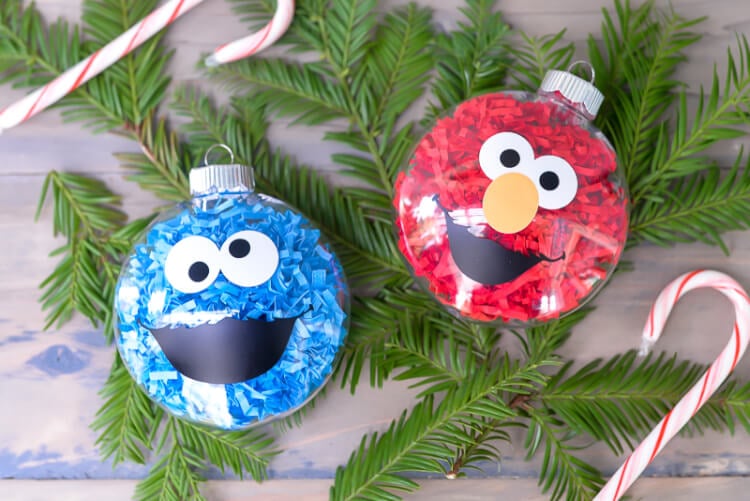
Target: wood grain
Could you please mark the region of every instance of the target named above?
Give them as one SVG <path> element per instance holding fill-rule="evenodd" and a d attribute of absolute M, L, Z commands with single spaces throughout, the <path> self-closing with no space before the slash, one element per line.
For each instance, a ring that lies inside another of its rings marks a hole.
<path fill-rule="evenodd" d="M 126 180 L 112 153 L 135 150 L 134 144 L 112 135 L 93 136 L 76 125 L 63 125 L 57 113 L 51 110 L 0 136 L 0 232 L 3 236 L 0 264 L 0 425 L 0 478 L 29 479 L 0 482 L 3 501 L 50 499 L 86 501 L 96 499 L 130 499 L 134 479 L 144 475 L 145 469 L 127 465 L 115 468 L 101 461 L 94 445 L 95 435 L 87 428 L 100 404 L 97 394 L 112 360 L 112 348 L 104 345 L 99 334 L 79 318 L 57 330 L 42 332 L 44 321 L 38 303 L 38 284 L 55 265 L 47 255 L 59 243 L 52 237 L 50 208 L 46 207 L 38 224 L 32 221 L 42 178 L 51 169 L 83 172 L 100 177 L 124 197 L 127 212 L 135 217 L 146 213 L 158 202 Z M 209 482 L 206 492 L 212 500 L 324 499 L 336 466 L 344 462 L 365 432 L 382 429 L 413 402 L 413 393 L 403 384 L 389 383 L 382 389 L 360 388 L 355 397 L 334 385 L 301 426 L 278 439 L 285 452 L 272 463 L 272 476 L 278 479 L 260 486 L 230 481 Z M 684 271 L 699 267 L 713 267 L 729 273 L 745 284 L 750 284 L 750 234 L 736 233 L 727 236 L 732 255 L 724 256 L 718 249 L 700 245 L 681 245 L 669 250 L 645 246 L 625 255 L 636 264 L 635 271 L 617 276 L 597 301 L 597 311 L 578 328 L 563 353 L 583 363 L 597 357 L 608 357 L 636 346 L 651 302 L 663 285 Z M 750 479 L 719 476 L 750 474 L 750 437 L 709 434 L 701 438 L 674 440 L 646 473 L 687 478 L 645 479 L 637 482 L 633 494 L 648 499 L 744 498 Z M 726 48 L 734 43 L 734 32 L 750 32 L 750 5 L 744 0 L 671 0 L 676 10 L 687 17 L 711 15 L 699 28 L 705 38 L 689 52 L 690 61 L 678 73 L 693 92 L 702 84 L 709 84 L 714 61 L 722 71 Z M 224 90 L 209 84 L 194 67 L 200 56 L 218 44 L 246 33 L 246 28 L 232 16 L 227 3 L 214 0 L 199 7 L 179 21 L 166 37 L 178 51 L 170 69 L 176 84 L 198 85 L 225 99 Z M 731 323 L 731 308 L 717 293 L 693 292 L 680 303 L 658 348 L 701 362 L 710 362 L 726 341 Z M 416 499 L 540 499 L 534 480 L 539 464 L 525 461 L 518 445 L 504 445 L 502 464 L 488 465 L 487 474 L 501 478 L 466 482 L 429 481 Z M 529 33 L 539 35 L 567 28 L 567 38 L 583 48 L 587 33 L 599 31 L 602 7 L 610 4 L 609 0 L 571 0 L 555 3 L 544 0 L 504 0 L 498 3 L 510 24 Z M 287 122 L 277 121 L 270 134 L 274 143 L 335 176 L 329 157 L 337 146 L 321 142 L 321 129 L 296 127 L 290 131 Z M 75 20 L 80 12 L 80 0 L 37 0 L 40 9 L 51 18 L 62 15 Z M 434 7 L 439 25 L 447 28 L 456 24 L 461 0 L 421 1 Z M 621 462 L 601 446 L 581 452 L 582 457 L 611 473 Z M 712 152 L 722 163 L 728 164 L 748 140 L 738 140 Z M 2 87 L 0 106 L 23 93 Z M 740 363 L 737 373 L 743 379 L 750 377 L 750 363 Z M 42 482 L 38 479 L 120 479 Z M 379 2 L 384 10 L 399 1 Z M 508 350 L 519 349 L 508 340 Z"/>

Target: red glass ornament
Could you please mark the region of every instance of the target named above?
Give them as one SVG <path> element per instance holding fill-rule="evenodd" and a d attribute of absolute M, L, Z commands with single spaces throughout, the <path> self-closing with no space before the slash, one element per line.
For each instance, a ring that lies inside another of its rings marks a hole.
<path fill-rule="evenodd" d="M 526 326 L 559 317 L 580 307 L 604 284 L 620 258 L 628 232 L 628 194 L 618 168 L 615 152 L 606 137 L 591 123 L 604 97 L 592 84 L 568 72 L 550 71 L 538 93 L 513 91 L 487 94 L 465 101 L 420 139 L 407 168 L 397 176 L 395 201 L 399 246 L 414 275 L 444 306 L 471 320 Z"/>

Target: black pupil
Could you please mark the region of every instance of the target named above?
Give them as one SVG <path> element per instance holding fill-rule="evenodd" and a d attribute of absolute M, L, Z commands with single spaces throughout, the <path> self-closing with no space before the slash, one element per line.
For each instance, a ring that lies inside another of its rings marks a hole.
<path fill-rule="evenodd" d="M 248 255 L 250 251 L 250 243 L 243 239 L 237 239 L 232 242 L 229 247 L 229 251 L 232 256 L 236 258 L 242 258 Z"/>
<path fill-rule="evenodd" d="M 189 269 L 188 274 L 191 280 L 197 283 L 201 282 L 207 278 L 209 274 L 209 268 L 207 264 L 201 261 L 197 261 L 191 265 Z"/>
<path fill-rule="evenodd" d="M 500 155 L 500 161 L 502 165 L 508 168 L 512 168 L 516 166 L 520 163 L 520 155 L 516 150 L 512 149 L 505 149 Z"/>
<path fill-rule="evenodd" d="M 560 181 L 558 175 L 553 172 L 548 171 L 543 173 L 540 177 L 540 183 L 542 187 L 546 190 L 550 191 L 556 189 L 559 185 Z"/>

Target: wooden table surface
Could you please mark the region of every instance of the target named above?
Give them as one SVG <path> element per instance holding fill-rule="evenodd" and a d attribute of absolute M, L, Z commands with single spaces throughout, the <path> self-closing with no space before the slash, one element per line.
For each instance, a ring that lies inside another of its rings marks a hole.
<path fill-rule="evenodd" d="M 134 150 L 134 144 L 108 135 L 93 137 L 76 125 L 63 125 L 56 112 L 47 112 L 0 136 L 0 232 L 3 248 L 0 263 L 0 481 L 0 500 L 129 500 L 136 479 L 145 474 L 145 469 L 125 464 L 115 469 L 99 458 L 89 426 L 100 403 L 97 393 L 108 372 L 114 349 L 103 342 L 102 336 L 79 317 L 57 331 L 44 331 L 37 286 L 55 264 L 47 255 L 58 243 L 51 237 L 51 211 L 47 208 L 38 224 L 32 218 L 43 178 L 51 168 L 95 174 L 124 196 L 129 214 L 144 215 L 156 201 L 126 180 L 111 153 Z M 377 391 L 362 386 L 356 396 L 333 389 L 302 425 L 278 439 L 285 452 L 272 462 L 272 480 L 261 486 L 248 482 L 212 480 L 205 489 L 209 500 L 290 500 L 325 499 L 335 467 L 345 461 L 363 433 L 380 429 L 412 403 L 412 393 L 403 385 L 392 383 Z M 643 247 L 625 256 L 636 264 L 635 271 L 617 277 L 598 299 L 596 312 L 581 325 L 565 348 L 565 354 L 582 362 L 601 356 L 608 357 L 636 346 L 651 302 L 661 288 L 680 273 L 702 266 L 725 270 L 750 287 L 750 232 L 727 235 L 731 256 L 726 258 L 719 249 L 700 245 L 682 245 L 669 249 Z M 745 499 L 750 483 L 750 437 L 740 432 L 736 437 L 715 434 L 672 441 L 646 472 L 651 477 L 638 481 L 631 494 L 643 499 Z M 726 47 L 734 43 L 734 32 L 750 32 L 750 3 L 746 0 L 671 0 L 677 10 L 687 17 L 711 15 L 700 27 L 705 36 L 692 50 L 679 75 L 694 89 L 709 82 L 713 61 L 724 67 Z M 731 324 L 731 307 L 716 292 L 692 292 L 678 306 L 660 347 L 700 362 L 710 362 L 723 346 Z M 212 0 L 190 12 L 169 31 L 168 39 L 178 51 L 171 70 L 177 83 L 191 82 L 210 88 L 194 67 L 200 53 L 247 31 L 231 14 L 227 2 Z M 465 481 L 431 480 L 412 499 L 543 499 L 536 487 L 537 462 L 524 462 L 521 447 L 505 445 L 503 461 L 484 478 Z M 610 5 L 610 0 L 500 0 L 499 5 L 511 24 L 531 34 L 544 34 L 568 27 L 567 37 L 582 47 L 587 33 L 599 31 L 601 7 Z M 299 127 L 287 133 L 285 123 L 277 123 L 271 138 L 292 153 L 306 151 L 306 161 L 330 170 L 329 151 L 319 143 L 320 131 Z M 61 15 L 77 20 L 80 0 L 36 0 L 49 19 Z M 602 446 L 581 451 L 582 457 L 610 473 L 622 462 Z M 456 22 L 461 0 L 420 1 L 434 4 L 439 22 L 446 26 Z M 714 152 L 719 159 L 732 159 L 743 141 Z M 10 103 L 22 93 L 0 88 L 0 106 Z M 750 362 L 741 362 L 736 373 L 746 381 L 750 375 Z"/>

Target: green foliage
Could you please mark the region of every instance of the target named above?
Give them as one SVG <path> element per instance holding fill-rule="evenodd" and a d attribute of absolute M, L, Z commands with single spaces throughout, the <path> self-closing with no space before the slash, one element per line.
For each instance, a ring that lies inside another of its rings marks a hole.
<path fill-rule="evenodd" d="M 632 197 L 631 245 L 643 241 L 664 245 L 680 242 L 699 241 L 720 246 L 728 253 L 720 235 L 724 231 L 749 228 L 750 224 L 746 209 L 750 200 L 750 186 L 746 175 L 747 159 L 742 151 L 738 154 L 728 177 L 723 180 L 715 160 L 706 155 L 706 150 L 718 142 L 736 139 L 746 134 L 742 127 L 747 122 L 750 105 L 750 48 L 745 36 L 738 36 L 736 54 L 728 49 L 726 74 L 721 80 L 715 68 L 710 89 L 699 88 L 697 110 L 692 113 L 688 110 L 689 91 L 674 78 L 675 71 L 685 59 L 685 50 L 701 38 L 694 30 L 704 19 L 685 19 L 673 10 L 659 11 L 649 1 L 635 8 L 626 1 L 616 0 L 614 16 L 605 9 L 602 29 L 603 49 L 592 35 L 589 41 L 589 56 L 596 71 L 598 86 L 609 96 L 598 120 L 613 142 L 628 182 Z"/>
<path fill-rule="evenodd" d="M 450 108 L 471 97 L 503 88 L 512 57 L 510 53 L 509 26 L 504 22 L 501 14 L 494 9 L 495 0 L 466 0 L 466 6 L 460 9 L 465 19 L 459 22 L 457 29 L 436 36 L 432 49 L 435 54 L 437 77 L 432 81 L 431 90 L 434 97 L 425 113 L 424 124 L 428 124 Z"/>
<path fill-rule="evenodd" d="M 530 421 L 524 443 L 527 450 L 527 457 L 531 458 L 544 446 L 542 465 L 539 475 L 539 484 L 543 492 L 550 492 L 550 498 L 555 500 L 562 499 L 591 499 L 604 483 L 600 473 L 595 467 L 576 457 L 576 452 L 584 447 L 575 444 L 576 435 L 565 421 L 542 409 L 536 409 L 529 407 L 527 411 Z"/>
<path fill-rule="evenodd" d="M 206 501 L 205 497 L 201 494 L 199 486 L 203 479 L 196 471 L 203 467 L 204 458 L 194 449 L 186 447 L 182 442 L 182 424 L 175 418 L 170 416 L 166 420 L 166 424 L 162 436 L 156 449 L 156 453 L 164 452 L 152 467 L 147 478 L 138 484 L 135 493 L 135 500 L 140 501 Z"/>
<path fill-rule="evenodd" d="M 174 420 L 181 442 L 181 446 L 196 453 L 200 457 L 218 467 L 222 473 L 229 471 L 242 478 L 246 471 L 256 482 L 268 478 L 266 469 L 270 460 L 278 452 L 272 448 L 273 438 L 258 430 L 227 432 L 211 429 L 182 421 Z"/>
<path fill-rule="evenodd" d="M 111 311 L 114 283 L 117 278 L 107 238 L 121 227 L 126 217 L 117 207 L 121 200 L 106 188 L 104 184 L 94 179 L 74 174 L 53 171 L 45 178 L 37 212 L 38 218 L 49 193 L 53 203 L 53 233 L 65 238 L 66 242 L 53 252 L 50 256 L 62 256 L 56 268 L 40 285 L 44 291 L 40 299 L 43 309 L 47 310 L 46 328 L 67 322 L 76 310 L 89 318 L 96 325 L 108 321 Z"/>
<path fill-rule="evenodd" d="M 117 355 L 108 379 L 100 393 L 105 402 L 91 427 L 100 433 L 97 443 L 104 458 L 112 458 L 115 465 L 126 460 L 141 464 L 146 464 L 145 451 L 150 450 L 152 441 L 162 417 L 162 412 L 140 388 L 124 366 L 118 354 Z"/>
<path fill-rule="evenodd" d="M 122 153 L 116 155 L 124 168 L 132 172 L 128 179 L 136 182 L 143 188 L 150 191 L 163 200 L 178 202 L 188 200 L 190 196 L 187 175 L 185 169 L 192 166 L 192 160 L 182 152 L 182 147 L 176 134 L 170 131 L 165 121 L 149 117 L 138 126 L 128 127 L 128 131 L 138 140 L 142 153 Z"/>
<path fill-rule="evenodd" d="M 348 462 L 337 470 L 335 481 L 331 491 L 331 499 L 338 501 L 360 499 L 399 499 L 390 490 L 412 492 L 419 484 L 398 473 L 415 472 L 446 473 L 445 460 L 454 454 L 456 449 L 465 450 L 477 438 L 472 432 L 488 420 L 504 422 L 514 418 L 516 413 L 502 400 L 503 393 L 525 391 L 543 383 L 544 377 L 538 370 L 546 361 L 522 365 L 505 357 L 493 358 L 475 366 L 471 378 L 445 392 L 440 402 L 436 403 L 433 394 L 426 395 L 408 414 L 404 412 L 399 420 L 394 420 L 386 431 L 363 438 L 358 450 L 353 453 Z"/>
<path fill-rule="evenodd" d="M 375 387 L 389 379 L 404 381 L 420 392 L 416 404 L 383 431 L 366 435 L 345 465 L 338 469 L 330 498 L 390 500 L 419 488 L 410 472 L 435 473 L 453 478 L 500 458 L 509 426 L 526 428 L 525 448 L 529 457 L 541 455 L 540 488 L 554 499 L 589 499 L 603 482 L 597 469 L 576 457 L 580 448 L 593 441 L 605 442 L 618 455 L 633 446 L 699 375 L 703 367 L 662 355 L 638 359 L 632 352 L 593 362 L 576 371 L 556 353 L 590 308 L 524 331 L 512 331 L 523 351 L 515 360 L 498 348 L 503 332 L 492 325 L 476 325 L 449 314 L 418 288 L 401 260 L 392 228 L 392 186 L 420 134 L 441 114 L 472 96 L 502 89 L 536 90 L 547 68 L 566 69 L 574 51 L 562 32 L 534 37 L 510 30 L 492 0 L 466 0 L 459 23 L 450 31 L 438 32 L 430 9 L 411 4 L 378 11 L 374 0 L 301 0 L 292 27 L 280 43 L 292 53 L 305 53 L 306 64 L 290 58 L 252 58 L 207 71 L 233 94 L 221 109 L 206 95 L 189 88 L 178 89 L 170 106 L 183 125 L 174 129 L 160 110 L 169 81 L 165 71 L 172 53 L 159 36 L 60 102 L 65 118 L 99 131 L 111 131 L 135 141 L 141 152 L 117 155 L 130 180 L 169 203 L 188 199 L 187 172 L 213 143 L 226 143 L 239 161 L 254 166 L 258 190 L 286 201 L 304 213 L 332 242 L 354 291 L 351 331 L 336 375 L 353 393 L 364 378 Z M 722 245 L 720 233 L 750 225 L 750 158 L 740 152 L 730 167 L 708 156 L 708 148 L 743 135 L 750 103 L 750 50 L 744 36 L 728 54 L 728 69 L 698 93 L 697 108 L 691 112 L 687 88 L 674 77 L 688 50 L 697 40 L 701 19 L 684 19 L 676 10 L 615 0 L 613 9 L 603 11 L 602 32 L 592 34 L 587 47 L 598 85 L 607 98 L 596 122 L 615 145 L 632 197 L 630 246 L 645 241 L 664 245 L 693 240 Z M 277 451 L 267 432 L 221 433 L 166 416 L 147 399 L 117 357 L 101 394 L 105 401 L 94 423 L 103 455 L 115 461 L 156 462 L 135 493 L 138 500 L 198 500 L 206 464 L 260 481 Z M 57 267 L 43 284 L 42 302 L 50 325 L 59 325 L 78 311 L 113 336 L 112 297 L 120 264 L 151 218 L 128 222 L 117 196 L 99 181 L 75 174 L 52 171 L 45 182 L 40 204 L 51 198 L 54 233 L 64 238 Z M 85 0 L 81 27 L 59 21 L 46 26 L 36 8 L 11 0 L 0 4 L 0 82 L 27 88 L 40 85 L 100 47 L 153 8 L 157 1 Z M 354 185 L 334 188 L 315 166 L 298 163 L 266 138 L 270 120 L 291 118 L 291 128 L 323 126 L 325 140 L 336 145 L 331 161 Z M 685 432 L 750 430 L 750 385 L 729 382 L 705 405 Z M 276 3 L 269 0 L 232 0 L 235 11 L 255 29 L 271 15 Z M 299 412 L 275 431 L 298 424 L 305 414 Z"/>
<path fill-rule="evenodd" d="M 658 422 L 692 385 L 703 371 L 704 367 L 661 354 L 657 357 L 650 355 L 639 361 L 636 351 L 630 351 L 623 355 L 618 355 L 607 361 L 595 360 L 573 374 L 569 374 L 571 363 L 567 363 L 549 382 L 539 396 L 543 403 L 575 431 L 588 434 L 608 445 L 615 454 L 621 454 L 627 449 L 633 449 L 654 423 Z M 701 426 L 700 416 L 696 416 L 695 425 Z"/>
<path fill-rule="evenodd" d="M 569 67 L 575 48 L 572 42 L 564 42 L 565 29 L 556 34 L 533 37 L 521 32 L 522 43 L 515 45 L 513 49 L 514 55 L 520 64 L 515 65 L 510 76 L 521 89 L 538 89 L 548 69 L 565 69 Z"/>

